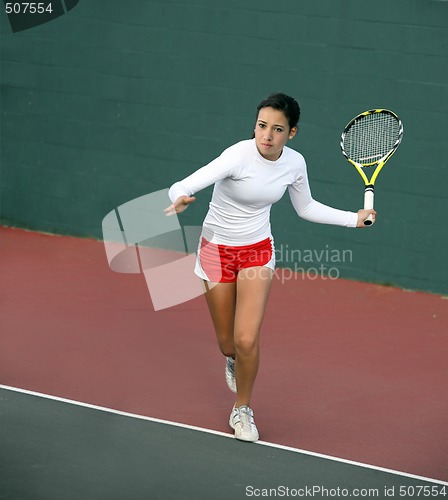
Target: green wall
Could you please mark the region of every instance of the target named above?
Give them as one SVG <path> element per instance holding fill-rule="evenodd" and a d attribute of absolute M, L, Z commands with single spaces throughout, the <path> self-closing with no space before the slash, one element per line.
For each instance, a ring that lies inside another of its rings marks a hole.
<path fill-rule="evenodd" d="M 295 0 L 291 1 L 236 0 L 83 0 L 61 18 L 14 34 L 2 15 L 1 66 L 1 223 L 45 231 L 101 238 L 102 218 L 120 204 L 169 185 L 214 158 L 227 146 L 251 135 L 257 102 L 273 91 L 283 91 L 297 97 L 302 107 L 300 131 L 290 145 L 302 152 L 307 160 L 314 198 L 340 208 L 358 210 L 363 200 L 363 181 L 343 158 L 338 145 L 342 128 L 355 114 L 373 107 L 389 107 L 401 115 L 405 130 L 403 144 L 379 176 L 376 192 L 377 225 L 362 231 L 311 224 L 296 217 L 287 196 L 272 209 L 272 221 L 277 247 L 318 252 L 350 250 L 351 258 L 332 264 L 341 276 L 442 293 L 448 293 L 448 225 L 446 221 L 448 170 L 446 163 L 448 155 L 448 2 L 439 0 Z M 211 190 L 207 189 L 181 219 L 186 224 L 201 224 Z M 305 267 L 318 264 L 314 262 L 298 262 Z M 292 267 L 298 263 L 280 263 Z"/>

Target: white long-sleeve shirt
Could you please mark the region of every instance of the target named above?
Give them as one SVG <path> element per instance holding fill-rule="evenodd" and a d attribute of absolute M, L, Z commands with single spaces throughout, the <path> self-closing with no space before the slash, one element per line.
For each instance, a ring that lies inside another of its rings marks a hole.
<path fill-rule="evenodd" d="M 357 227 L 357 213 L 339 210 L 325 205 L 313 199 L 309 185 L 305 160 L 301 154 L 290 148 L 285 146 L 279 160 L 270 161 L 261 156 L 256 146 L 255 139 L 242 141 L 226 149 L 220 156 L 181 181 L 172 185 L 169 191 L 169 196 L 173 204 L 179 196 L 190 196 L 207 187 L 214 184 L 213 194 L 203 226 L 203 235 L 213 243 L 236 246 L 255 243 L 271 236 L 270 211 L 272 204 L 280 200 L 287 188 L 294 208 L 299 216 L 309 221 L 350 227 Z"/>

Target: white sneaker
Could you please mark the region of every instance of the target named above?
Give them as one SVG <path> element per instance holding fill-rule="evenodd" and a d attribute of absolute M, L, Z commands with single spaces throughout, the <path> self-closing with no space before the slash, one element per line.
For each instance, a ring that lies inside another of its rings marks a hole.
<path fill-rule="evenodd" d="M 252 409 L 248 405 L 244 405 L 237 408 L 234 406 L 230 415 L 229 424 L 231 428 L 235 430 L 235 438 L 243 441 L 254 442 L 259 439 L 259 434 L 254 421 Z"/>
<path fill-rule="evenodd" d="M 237 392 L 235 373 L 235 361 L 234 359 L 230 357 L 226 357 L 226 364 L 225 375 L 227 384 L 230 390 L 235 393 Z"/>

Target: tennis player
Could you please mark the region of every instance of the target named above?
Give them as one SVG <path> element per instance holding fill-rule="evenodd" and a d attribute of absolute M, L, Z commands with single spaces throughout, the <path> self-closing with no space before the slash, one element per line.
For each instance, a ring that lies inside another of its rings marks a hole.
<path fill-rule="evenodd" d="M 258 105 L 253 138 L 230 146 L 220 156 L 179 182 L 170 187 L 169 196 L 172 203 L 165 211 L 167 215 L 182 213 L 195 199 L 194 194 L 214 183 L 214 191 L 203 225 L 194 273 L 204 280 L 207 291 L 205 295 L 221 352 L 226 358 L 225 374 L 228 388 L 236 394 L 236 400 L 231 412 L 229 422 L 239 440 L 255 442 L 259 437 L 251 406 L 251 397 L 259 366 L 259 335 L 275 268 L 275 253 L 270 224 L 270 211 L 272 204 L 280 200 L 287 188 L 294 208 L 300 217 L 313 222 L 352 227 L 364 227 L 363 221 L 371 214 L 375 216 L 375 210 L 344 211 L 329 207 L 313 199 L 308 182 L 306 163 L 302 155 L 285 145 L 296 135 L 300 112 L 299 104 L 292 97 L 280 93 L 271 95 Z"/>

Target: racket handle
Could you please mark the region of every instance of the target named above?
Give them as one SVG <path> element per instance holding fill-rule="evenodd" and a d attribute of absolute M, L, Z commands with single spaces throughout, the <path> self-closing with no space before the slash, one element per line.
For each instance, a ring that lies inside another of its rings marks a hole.
<path fill-rule="evenodd" d="M 364 200 L 364 209 L 373 209 L 374 205 L 374 186 L 372 185 L 367 185 L 365 189 Z M 372 215 L 369 215 L 367 219 L 364 220 L 364 224 L 365 226 L 369 226 L 373 224 L 374 222 Z"/>

